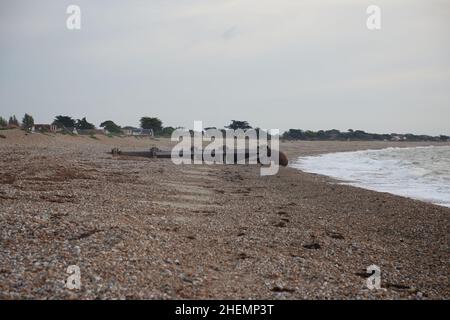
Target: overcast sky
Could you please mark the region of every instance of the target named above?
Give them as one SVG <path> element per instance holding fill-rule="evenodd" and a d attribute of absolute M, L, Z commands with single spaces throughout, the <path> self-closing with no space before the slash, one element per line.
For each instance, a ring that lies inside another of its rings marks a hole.
<path fill-rule="evenodd" d="M 397 0 L 393 1 L 335 0 L 238 0 L 60 1 L 14 1 L 0 2 L 0 116 L 7 117 L 14 113 L 21 119 L 25 112 L 32 114 L 36 123 L 48 123 L 58 114 L 84 117 L 96 124 L 109 119 L 121 125 L 137 125 L 141 116 L 158 116 L 167 125 L 193 128 L 193 120 L 203 120 L 205 126 L 224 126 L 232 119 L 247 120 L 253 125 L 264 128 L 341 129 L 360 129 L 372 132 L 406 132 L 450 135 L 450 0 Z M 371 4 L 380 5 L 382 12 L 382 30 L 368 30 L 366 8 Z M 81 30 L 66 29 L 66 9 L 71 3 L 81 7 Z"/>

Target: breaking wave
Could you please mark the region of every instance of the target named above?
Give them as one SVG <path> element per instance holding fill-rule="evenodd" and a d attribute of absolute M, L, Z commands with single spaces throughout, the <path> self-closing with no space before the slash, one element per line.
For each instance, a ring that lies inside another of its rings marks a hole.
<path fill-rule="evenodd" d="M 378 150 L 367 150 L 363 151 L 331 153 L 318 156 L 301 157 L 291 166 L 303 171 L 325 175 L 343 181 L 342 183 L 377 191 L 385 192 L 425 201 L 444 206 L 450 207 L 450 146 L 441 147 L 390 148 Z"/>

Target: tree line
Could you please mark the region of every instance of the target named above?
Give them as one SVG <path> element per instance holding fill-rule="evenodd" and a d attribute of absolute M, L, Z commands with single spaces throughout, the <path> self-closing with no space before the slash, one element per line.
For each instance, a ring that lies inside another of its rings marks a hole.
<path fill-rule="evenodd" d="M 0 128 L 13 127 L 21 127 L 26 130 L 31 130 L 31 129 L 34 125 L 34 120 L 32 116 L 26 113 L 22 119 L 22 121 L 20 124 L 19 122 L 15 115 L 11 116 L 10 116 L 8 121 L 4 118 L 0 116 Z"/>
<path fill-rule="evenodd" d="M 329 130 L 322 130 L 316 131 L 296 129 L 289 129 L 288 131 L 284 132 L 281 138 L 287 140 L 338 140 L 345 141 L 350 140 L 373 141 L 449 141 L 450 137 L 443 135 L 438 136 L 422 135 L 417 135 L 409 133 L 405 134 L 399 134 L 395 133 L 387 134 L 367 133 L 366 131 L 349 129 L 348 131 L 344 132 L 335 129 Z"/>
<path fill-rule="evenodd" d="M 60 128 L 83 130 L 89 130 L 96 129 L 95 125 L 91 123 L 84 117 L 81 119 L 74 119 L 73 117 L 65 115 L 58 115 L 53 120 L 52 125 L 55 125 Z M 152 130 L 154 135 L 163 136 L 170 136 L 177 129 L 182 127 L 163 126 L 163 122 L 157 117 L 153 117 L 143 116 L 139 121 L 141 129 L 145 129 Z M 32 116 L 28 114 L 25 114 L 20 124 L 15 115 L 11 116 L 7 122 L 1 115 L 0 118 L 0 128 L 15 127 L 20 127 L 25 130 L 30 131 L 34 125 L 34 120 Z M 99 127 L 105 129 L 111 134 L 122 134 L 124 129 L 137 129 L 129 126 L 122 127 L 111 120 L 107 120 L 100 123 Z M 233 130 L 240 129 L 246 130 L 252 128 L 247 121 L 232 120 L 230 124 L 224 128 L 235 129 Z M 210 129 L 215 127 L 204 128 L 206 129 Z"/>
<path fill-rule="evenodd" d="M 387 134 L 368 133 L 362 130 L 357 130 L 349 129 L 345 132 L 336 129 L 315 131 L 298 129 L 290 129 L 281 135 L 281 139 L 288 140 L 339 140 L 344 141 L 348 140 L 375 141 L 450 141 L 450 137 L 443 135 L 437 136 L 408 134 L 399 134 L 395 133 Z M 159 136 L 170 136 L 174 130 L 182 127 L 163 126 L 163 122 L 157 117 L 152 117 L 144 116 L 139 119 L 140 129 L 148 129 L 153 131 L 154 135 Z M 75 119 L 69 116 L 59 115 L 53 120 L 52 124 L 62 128 L 74 128 L 78 130 L 88 130 L 97 128 L 94 124 L 87 121 L 86 117 L 79 119 Z M 15 115 L 11 116 L 8 121 L 0 116 L 0 128 L 5 127 L 20 127 L 25 130 L 30 130 L 34 125 L 34 120 L 31 115 L 25 114 L 20 124 Z M 122 127 L 111 120 L 105 120 L 98 126 L 106 130 L 111 134 L 122 134 L 125 129 L 137 129 L 129 126 Z M 231 120 L 229 125 L 224 126 L 224 128 L 235 130 L 240 129 L 244 130 L 253 129 L 248 121 L 236 120 Z M 218 129 L 215 127 L 208 127 L 203 130 L 214 129 Z M 255 128 L 258 133 L 260 128 Z M 221 129 L 223 133 L 226 130 Z"/>
<path fill-rule="evenodd" d="M 169 136 L 176 128 L 170 127 L 164 127 L 162 122 L 159 118 L 155 117 L 142 117 L 140 120 L 140 125 L 141 129 L 148 129 L 153 130 L 154 135 Z M 56 116 L 52 124 L 56 125 L 60 127 L 71 128 L 76 128 L 77 130 L 90 129 L 95 129 L 95 125 L 87 121 L 85 117 L 80 120 L 76 120 L 69 116 L 61 116 Z M 111 120 L 107 120 L 102 122 L 98 127 L 103 128 L 112 134 L 121 134 L 126 129 L 135 129 L 134 127 L 126 126 L 122 127 Z"/>

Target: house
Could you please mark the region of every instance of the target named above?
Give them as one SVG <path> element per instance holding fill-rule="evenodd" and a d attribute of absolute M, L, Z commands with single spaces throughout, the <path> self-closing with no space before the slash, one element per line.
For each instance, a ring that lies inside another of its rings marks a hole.
<path fill-rule="evenodd" d="M 398 135 L 394 134 L 392 135 L 391 136 L 391 141 L 402 141 L 406 140 L 406 137 L 402 136 L 403 135 Z"/>
<path fill-rule="evenodd" d="M 151 129 L 136 129 L 138 130 L 133 130 L 132 135 L 135 136 L 146 136 L 150 137 L 153 136 L 153 130 Z"/>
<path fill-rule="evenodd" d="M 32 128 L 32 132 L 50 132 L 54 133 L 57 132 L 58 129 L 56 125 L 48 124 L 35 124 Z"/>
<path fill-rule="evenodd" d="M 124 127 L 123 126 L 122 131 L 125 135 L 131 136 L 146 137 L 150 137 L 154 136 L 154 133 L 152 129 L 145 129 L 130 127 Z"/>
<path fill-rule="evenodd" d="M 133 130 L 138 129 L 130 126 L 125 126 L 127 127 L 124 127 L 121 129 L 123 134 L 129 136 L 131 136 L 133 132 Z"/>

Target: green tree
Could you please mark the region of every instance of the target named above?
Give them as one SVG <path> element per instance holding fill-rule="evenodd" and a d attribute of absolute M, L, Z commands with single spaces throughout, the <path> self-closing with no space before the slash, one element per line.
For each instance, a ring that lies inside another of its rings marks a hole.
<path fill-rule="evenodd" d="M 34 125 L 34 120 L 32 116 L 26 113 L 23 118 L 22 123 L 22 128 L 25 130 L 31 130 L 31 129 Z"/>
<path fill-rule="evenodd" d="M 162 121 L 159 119 L 155 117 L 142 117 L 140 120 L 140 124 L 141 128 L 146 129 L 152 129 L 155 135 L 161 132 L 163 128 L 162 125 Z"/>
<path fill-rule="evenodd" d="M 86 130 L 95 129 L 95 125 L 91 123 L 89 123 L 86 119 L 86 117 L 84 117 L 80 120 L 79 118 L 77 121 L 75 125 L 76 129 Z"/>
<path fill-rule="evenodd" d="M 252 128 L 247 121 L 231 120 L 231 124 L 227 126 L 224 127 L 226 128 L 235 130 L 240 129 L 246 130 Z"/>
<path fill-rule="evenodd" d="M 110 120 L 109 120 L 102 122 L 100 125 L 100 127 L 104 128 L 106 130 L 111 133 L 117 134 L 121 133 L 121 127 L 116 124 L 112 121 Z"/>
<path fill-rule="evenodd" d="M 71 127 L 75 127 L 75 120 L 70 117 L 71 116 L 66 116 L 58 115 L 60 116 L 56 116 L 52 124 L 55 125 L 57 125 L 59 127 L 65 127 L 67 128 Z"/>
<path fill-rule="evenodd" d="M 7 127 L 8 123 L 4 118 L 0 116 L 0 127 Z"/>
<path fill-rule="evenodd" d="M 304 132 L 305 138 L 309 140 L 313 140 L 317 137 L 317 133 L 313 131 L 309 130 L 307 130 Z"/>
<path fill-rule="evenodd" d="M 173 132 L 174 130 L 175 132 L 175 128 L 174 128 L 170 126 L 168 127 L 164 127 L 161 132 L 161 135 L 164 136 L 171 136 Z"/>

